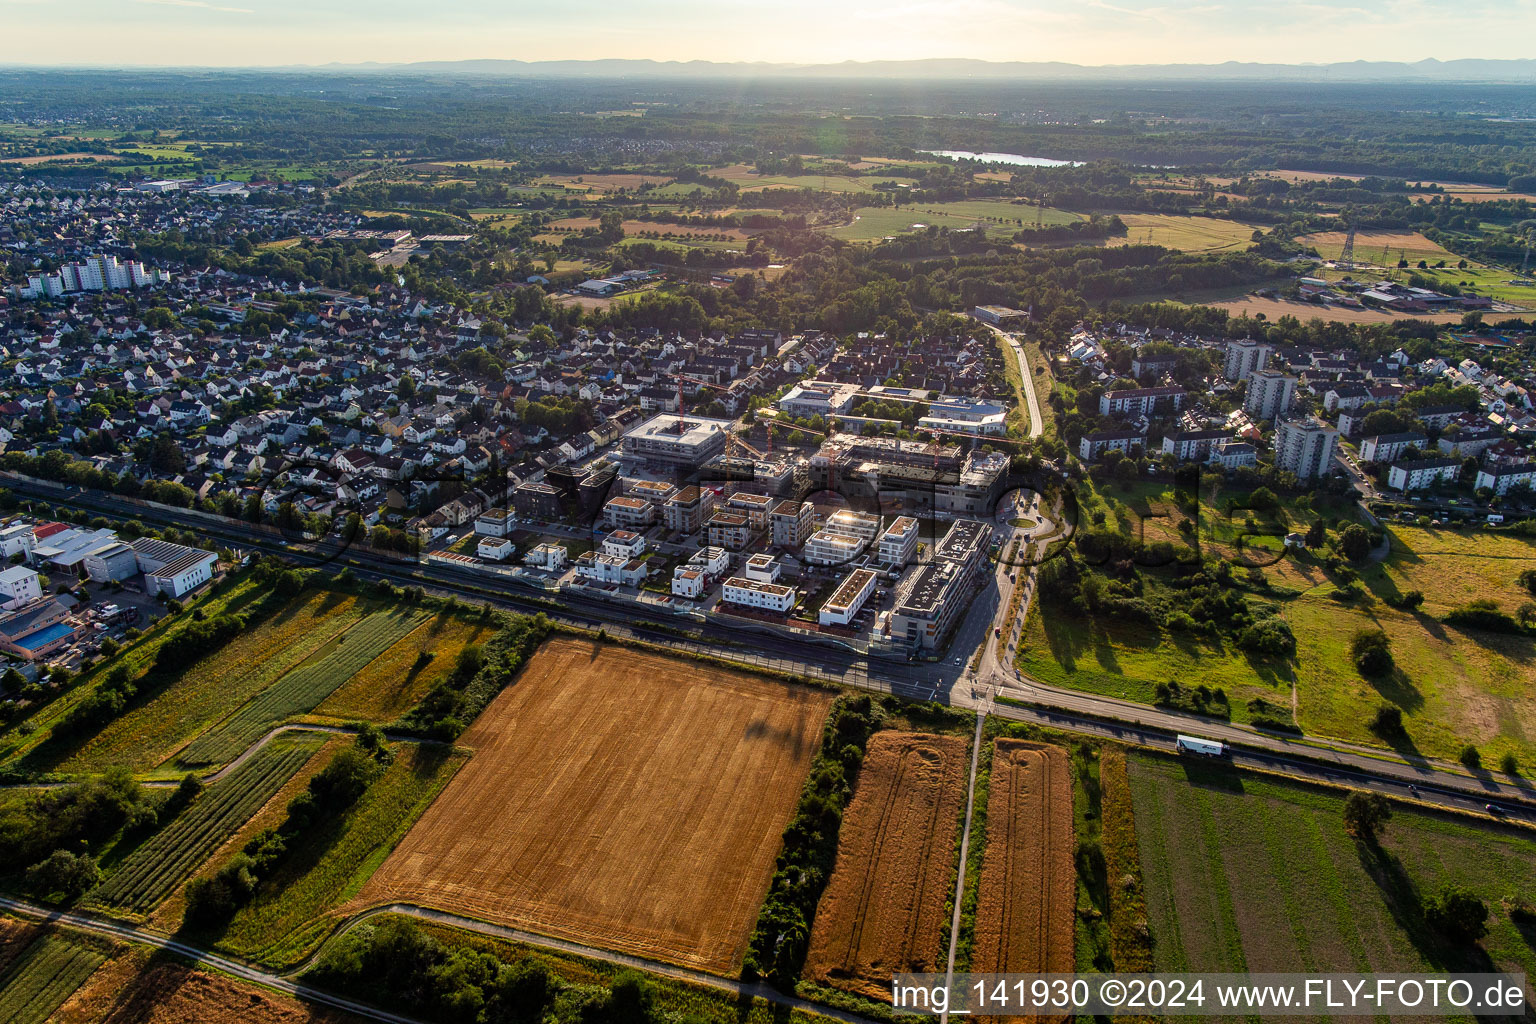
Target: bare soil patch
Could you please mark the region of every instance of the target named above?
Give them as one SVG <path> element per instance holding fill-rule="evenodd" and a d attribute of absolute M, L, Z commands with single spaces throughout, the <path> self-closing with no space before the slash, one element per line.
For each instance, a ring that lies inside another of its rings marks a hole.
<path fill-rule="evenodd" d="M 973 972 L 1053 973 L 1073 971 L 1075 960 L 1075 888 L 1073 810 L 1069 755 L 1064 748 L 1003 738 L 996 742 L 991 768 L 987 812 L 986 840 L 975 921 Z"/>
<path fill-rule="evenodd" d="M 816 748 L 832 694 L 710 666 L 571 638 L 548 642 L 460 739 L 476 753 L 366 885 L 350 909 L 398 901 L 429 906 L 585 943 L 727 974 L 739 965 L 780 844 Z"/>
<path fill-rule="evenodd" d="M 945 905 L 954 883 L 954 849 L 959 813 L 965 796 L 967 745 L 962 737 L 885 731 L 871 738 L 852 801 L 842 824 L 835 868 L 817 909 L 804 976 L 874 998 L 886 995 L 892 973 L 941 971 L 940 952 L 946 921 Z"/>

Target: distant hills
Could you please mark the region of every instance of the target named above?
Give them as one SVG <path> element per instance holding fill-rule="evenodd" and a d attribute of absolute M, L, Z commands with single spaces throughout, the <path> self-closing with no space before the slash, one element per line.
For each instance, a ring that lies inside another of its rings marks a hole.
<path fill-rule="evenodd" d="M 1089 66 L 1058 62 L 996 62 L 972 59 L 944 59 L 797 64 L 755 62 L 667 61 L 621 59 L 532 61 L 490 59 L 389 64 L 328 64 L 314 70 L 468 74 L 511 77 L 662 78 L 880 79 L 1082 81 L 1239 81 L 1401 83 L 1452 82 L 1536 84 L 1536 59 L 1501 60 L 1472 58 L 1443 61 L 1431 59 L 1416 62 L 1362 61 L 1321 64 L 1285 64 L 1230 62 L 1215 64 L 1153 64 Z"/>

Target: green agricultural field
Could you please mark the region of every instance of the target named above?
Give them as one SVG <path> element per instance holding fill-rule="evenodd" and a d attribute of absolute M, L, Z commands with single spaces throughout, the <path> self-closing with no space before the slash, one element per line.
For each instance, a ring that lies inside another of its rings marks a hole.
<path fill-rule="evenodd" d="M 178 760 L 184 767 L 222 763 L 231 760 L 272 727 L 294 716 L 314 709 L 348 679 L 427 619 L 427 614 L 412 609 L 396 608 L 372 612 L 347 630 L 330 638 L 313 654 L 256 695 L 231 716 L 189 744 Z"/>
<path fill-rule="evenodd" d="M 105 659 L 79 678 L 69 691 L 29 716 L 0 730 L 0 765 L 34 771 L 53 771 L 78 748 L 78 742 L 52 738 L 52 730 L 85 698 L 94 691 L 96 683 L 119 664 L 126 665 L 135 679 L 142 678 L 149 670 L 168 634 L 179 628 L 198 610 L 209 616 L 225 613 L 247 613 L 268 595 L 247 576 L 242 576 L 192 600 L 182 614 L 161 619 L 143 636 L 113 658 Z"/>
<path fill-rule="evenodd" d="M 264 880 L 254 900 L 237 912 L 217 942 L 222 948 L 273 966 L 289 966 L 316 948 L 339 922 L 338 909 L 357 893 L 466 759 L 447 746 L 399 744 L 395 762 L 371 785 L 356 807 L 304 836 L 293 846 L 272 878 Z"/>
<path fill-rule="evenodd" d="M 748 165 L 734 165 L 729 167 L 706 170 L 705 174 L 735 183 L 747 194 L 771 188 L 798 189 L 810 189 L 823 192 L 858 193 L 872 192 L 874 184 L 880 179 L 873 177 L 830 175 L 759 175 Z M 691 183 L 677 183 L 652 190 L 648 195 L 685 194 L 694 188 L 703 187 Z"/>
<path fill-rule="evenodd" d="M 983 226 L 992 234 L 1010 236 L 1021 228 L 1034 226 L 1038 210 L 1031 206 L 1013 204 L 1005 201 L 969 200 L 949 203 L 932 203 L 906 204 L 896 207 L 862 207 L 856 210 L 851 223 L 830 229 L 827 234 L 853 241 L 871 241 L 916 230 L 932 225 L 954 229 Z M 1043 211 L 1042 221 L 1048 226 L 1070 223 L 1084 218 L 1072 213 L 1049 208 Z"/>
<path fill-rule="evenodd" d="M 38 937 L 0 976 L 0 1019 L 9 1024 L 44 1024 L 58 1009 L 96 970 L 106 959 L 106 953 L 98 946 L 53 933 Z"/>
<path fill-rule="evenodd" d="M 1130 777 L 1156 970 L 1208 972 L 1502 970 L 1536 974 L 1536 950 L 1529 927 L 1515 924 L 1499 902 L 1506 898 L 1536 899 L 1536 838 L 1501 827 L 1481 827 L 1458 817 L 1396 805 L 1378 851 L 1355 843 L 1342 828 L 1343 792 L 1241 772 L 1228 766 L 1180 761 L 1162 755 L 1136 754 L 1130 760 Z M 1468 886 L 1488 904 L 1490 932 L 1479 947 L 1451 949 L 1424 923 L 1418 897 L 1436 895 L 1447 883 Z"/>
<path fill-rule="evenodd" d="M 87 899 L 107 910 L 147 914 L 199 868 L 215 850 L 237 832 L 323 745 L 323 739 L 317 734 L 279 736 L 231 774 L 212 785 L 161 830 L 135 850 Z"/>
<path fill-rule="evenodd" d="M 178 748 L 267 689 L 275 681 L 379 606 L 376 602 L 333 591 L 306 591 L 213 654 L 184 671 L 179 678 L 151 698 L 107 725 L 62 764 L 61 770 L 72 773 L 99 771 L 111 766 L 126 766 L 137 771 L 147 771 L 171 757 Z"/>
<path fill-rule="evenodd" d="M 1250 245 L 1255 225 L 1220 218 L 1166 214 L 1120 213 L 1120 217 L 1127 227 L 1127 235 L 1108 240 L 1108 245 L 1151 244 L 1188 252 L 1241 252 Z"/>

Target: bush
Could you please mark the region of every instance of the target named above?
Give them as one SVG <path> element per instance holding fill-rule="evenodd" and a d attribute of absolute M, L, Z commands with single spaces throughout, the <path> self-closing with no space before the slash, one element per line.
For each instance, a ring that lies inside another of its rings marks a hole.
<path fill-rule="evenodd" d="M 1295 654 L 1296 644 L 1294 636 L 1288 623 L 1278 616 L 1270 616 L 1256 622 L 1240 631 L 1237 636 L 1238 646 L 1249 651 L 1274 657 L 1290 657 Z"/>
<path fill-rule="evenodd" d="M 1372 732 L 1384 738 L 1400 738 L 1406 736 L 1401 709 L 1394 705 L 1379 705 L 1368 727 Z"/>
<path fill-rule="evenodd" d="M 1383 630 L 1371 628 L 1357 631 L 1351 643 L 1351 655 L 1357 669 L 1363 676 L 1378 677 L 1386 674 L 1392 670 L 1394 663 L 1390 648 L 1390 639 Z"/>
<path fill-rule="evenodd" d="M 1448 940 L 1459 945 L 1469 945 L 1477 941 L 1487 934 L 1488 909 L 1481 899 L 1469 890 L 1458 886 L 1448 886 L 1437 895 L 1426 901 L 1423 908 L 1426 921 Z"/>
<path fill-rule="evenodd" d="M 1515 618 L 1500 610 L 1499 605 L 1490 599 L 1477 599 L 1454 609 L 1445 615 L 1445 621 L 1450 624 L 1496 632 L 1521 634 L 1526 631 Z"/>
<path fill-rule="evenodd" d="M 1507 752 L 1500 758 L 1500 771 L 1507 775 L 1514 776 L 1519 774 L 1519 765 L 1518 760 L 1513 752 Z"/>
<path fill-rule="evenodd" d="M 88 854 L 77 855 L 69 851 L 60 849 L 54 851 L 44 860 L 28 868 L 26 872 L 26 884 L 35 894 L 45 899 L 60 899 L 71 901 L 82 895 L 100 881 L 101 873 L 96 860 Z"/>
<path fill-rule="evenodd" d="M 1458 756 L 1458 760 L 1468 769 L 1474 771 L 1480 770 L 1482 766 L 1480 753 L 1475 745 L 1468 744 L 1463 747 Z"/>

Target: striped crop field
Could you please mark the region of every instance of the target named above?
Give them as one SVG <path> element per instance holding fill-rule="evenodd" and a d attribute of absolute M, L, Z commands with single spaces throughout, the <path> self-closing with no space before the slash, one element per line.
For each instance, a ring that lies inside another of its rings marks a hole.
<path fill-rule="evenodd" d="M 335 637 L 240 708 L 234 714 L 190 744 L 179 759 L 184 767 L 223 763 L 232 760 L 269 729 L 295 715 L 312 711 L 343 683 L 427 619 L 426 612 L 397 608 L 370 613 L 342 634 Z"/>
<path fill-rule="evenodd" d="M 91 896 L 92 902 L 108 908 L 143 914 L 152 910 L 181 883 L 192 876 L 216 849 L 236 833 L 323 744 L 323 737 L 315 734 L 280 735 L 228 776 L 208 786 L 205 792 L 166 826 L 132 853 Z"/>
<path fill-rule="evenodd" d="M 37 938 L 0 977 L 0 1019 L 10 1024 L 44 1024 L 58 1009 L 96 970 L 107 958 L 101 949 L 53 933 Z"/>

